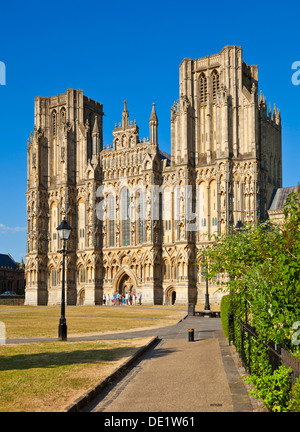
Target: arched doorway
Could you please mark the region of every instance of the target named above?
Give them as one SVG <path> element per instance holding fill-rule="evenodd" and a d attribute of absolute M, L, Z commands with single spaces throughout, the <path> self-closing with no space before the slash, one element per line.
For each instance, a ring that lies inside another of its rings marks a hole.
<path fill-rule="evenodd" d="M 132 293 L 134 289 L 134 284 L 130 276 L 126 273 L 124 273 L 122 277 L 119 280 L 117 285 L 116 290 L 119 294 L 124 295 L 128 292 Z"/>
<path fill-rule="evenodd" d="M 174 305 L 176 301 L 176 292 L 173 286 L 169 287 L 168 287 L 165 292 L 165 304 L 168 305 Z"/>
<path fill-rule="evenodd" d="M 176 300 L 176 291 L 172 291 L 171 298 L 172 305 L 174 305 Z"/>
<path fill-rule="evenodd" d="M 84 305 L 85 297 L 85 291 L 83 288 L 81 291 L 80 289 L 78 300 L 78 305 L 80 306 Z"/>

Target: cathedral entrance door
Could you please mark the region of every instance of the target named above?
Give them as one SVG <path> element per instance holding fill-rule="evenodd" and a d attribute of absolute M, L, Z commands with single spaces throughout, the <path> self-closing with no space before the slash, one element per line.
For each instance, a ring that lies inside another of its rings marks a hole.
<path fill-rule="evenodd" d="M 124 295 L 125 295 L 127 291 L 128 293 L 133 291 L 133 283 L 130 277 L 127 273 L 124 273 L 124 274 L 121 278 L 118 284 L 117 291 L 119 294 Z"/>

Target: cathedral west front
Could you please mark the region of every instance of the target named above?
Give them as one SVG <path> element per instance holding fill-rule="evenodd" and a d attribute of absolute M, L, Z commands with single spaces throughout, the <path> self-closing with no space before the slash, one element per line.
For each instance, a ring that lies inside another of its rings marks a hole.
<path fill-rule="evenodd" d="M 239 221 L 247 222 L 265 219 L 274 189 L 282 187 L 281 146 L 281 118 L 278 108 L 267 106 L 265 95 L 258 91 L 258 67 L 243 62 L 241 46 L 226 46 L 219 53 L 193 60 L 185 57 L 179 67 L 179 98 L 171 108 L 170 128 L 171 142 L 171 155 L 160 150 L 158 140 L 158 120 L 154 104 L 149 109 L 149 138 L 140 139 L 138 124 L 129 116 L 130 100 L 120 107 L 120 116 L 112 132 L 113 138 L 110 144 L 103 144 L 103 105 L 84 95 L 82 90 L 67 89 L 66 93 L 50 97 L 36 97 L 34 129 L 28 141 L 26 290 L 25 305 L 51 305 L 60 303 L 62 283 L 62 245 L 56 229 L 64 217 L 73 229 L 67 244 L 68 253 L 66 264 L 66 300 L 68 305 L 100 305 L 104 294 L 127 293 L 142 294 L 143 304 L 204 304 L 205 278 L 201 269 L 201 250 L 214 240 L 214 235 L 224 233 Z M 212 281 L 209 285 L 210 303 L 219 303 L 222 296 Z"/>

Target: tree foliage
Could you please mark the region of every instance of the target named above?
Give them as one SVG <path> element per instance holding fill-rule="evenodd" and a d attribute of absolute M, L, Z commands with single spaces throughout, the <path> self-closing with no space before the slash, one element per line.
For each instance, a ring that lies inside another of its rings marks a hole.
<path fill-rule="evenodd" d="M 251 324 L 256 327 L 258 333 L 272 340 L 276 343 L 280 343 L 288 349 L 296 349 L 292 339 L 293 331 L 293 323 L 300 321 L 300 187 L 297 192 L 291 193 L 288 197 L 284 209 L 285 220 L 283 224 L 277 225 L 269 222 L 247 224 L 239 231 L 233 230 L 229 233 L 218 237 L 205 252 L 205 261 L 209 279 L 225 274 L 227 278 L 220 288 L 230 293 L 232 299 L 238 305 L 242 318 L 246 317 Z"/>

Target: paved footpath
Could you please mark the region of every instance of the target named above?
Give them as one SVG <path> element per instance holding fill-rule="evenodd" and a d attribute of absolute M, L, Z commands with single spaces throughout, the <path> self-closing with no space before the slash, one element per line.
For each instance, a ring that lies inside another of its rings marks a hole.
<path fill-rule="evenodd" d="M 84 409 L 85 412 L 253 412 L 254 408 L 249 397 L 248 393 L 233 359 L 230 348 L 221 328 L 221 320 L 217 318 L 204 318 L 189 316 L 178 324 L 164 328 L 127 333 L 123 333 L 125 338 L 148 336 L 158 336 L 159 340 L 158 344 L 152 348 L 116 382 Z M 194 342 L 188 342 L 188 328 L 194 328 Z M 121 338 L 122 334 L 99 337 L 109 339 L 115 337 Z"/>

